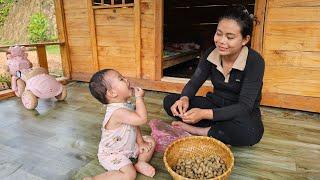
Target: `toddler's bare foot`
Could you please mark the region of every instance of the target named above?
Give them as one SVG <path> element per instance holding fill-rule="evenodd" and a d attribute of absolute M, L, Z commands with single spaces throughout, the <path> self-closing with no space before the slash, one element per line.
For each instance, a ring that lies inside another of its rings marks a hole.
<path fill-rule="evenodd" d="M 138 161 L 135 165 L 136 170 L 140 173 L 147 176 L 152 177 L 155 175 L 155 171 L 154 167 L 153 167 L 149 164 L 145 162 L 141 161 Z"/>

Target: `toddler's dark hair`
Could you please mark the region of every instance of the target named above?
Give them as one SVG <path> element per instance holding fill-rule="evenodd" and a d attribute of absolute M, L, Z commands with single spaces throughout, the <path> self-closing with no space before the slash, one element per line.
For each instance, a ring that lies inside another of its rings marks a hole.
<path fill-rule="evenodd" d="M 104 69 L 95 73 L 91 78 L 89 84 L 89 88 L 92 95 L 94 97 L 100 102 L 103 104 L 108 104 L 108 100 L 106 97 L 106 93 L 108 89 L 107 83 L 104 79 L 104 75 L 109 71 L 113 70 L 111 69 Z"/>
<path fill-rule="evenodd" d="M 254 20 L 253 16 L 249 14 L 248 10 L 242 5 L 236 4 L 238 5 L 233 5 L 229 6 L 222 17 L 220 17 L 219 22 L 224 19 L 228 19 L 235 20 L 239 25 L 241 30 L 241 34 L 244 39 L 247 35 L 251 36 L 252 35 L 253 27 L 253 20 Z"/>

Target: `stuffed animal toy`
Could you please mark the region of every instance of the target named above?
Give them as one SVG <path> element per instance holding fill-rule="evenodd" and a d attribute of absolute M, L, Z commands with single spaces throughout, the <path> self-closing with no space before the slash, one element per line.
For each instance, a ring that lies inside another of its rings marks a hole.
<path fill-rule="evenodd" d="M 38 98 L 45 99 L 54 97 L 58 100 L 63 100 L 67 97 L 67 92 L 66 87 L 57 81 L 53 76 L 49 75 L 46 69 L 40 67 L 32 68 L 32 63 L 27 59 L 27 55 L 25 47 L 15 46 L 9 48 L 7 56 L 7 61 L 8 69 L 12 77 L 11 79 L 12 89 L 15 92 L 16 96 L 21 97 L 23 105 L 28 109 L 35 109 L 38 104 Z"/>

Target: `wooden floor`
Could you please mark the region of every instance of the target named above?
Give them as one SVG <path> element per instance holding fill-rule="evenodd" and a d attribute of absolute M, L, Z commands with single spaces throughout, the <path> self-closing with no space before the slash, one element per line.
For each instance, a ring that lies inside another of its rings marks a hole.
<path fill-rule="evenodd" d="M 64 102 L 55 102 L 55 100 L 40 100 L 37 110 L 32 111 L 26 110 L 22 105 L 21 101 L 16 97 L 0 101 L 0 179 L 81 179 L 86 176 L 96 175 L 105 171 L 98 163 L 96 154 L 100 136 L 100 124 L 104 116 L 104 108 L 89 95 L 87 84 L 74 83 L 68 85 L 68 99 Z M 235 167 L 232 172 L 230 179 L 320 179 L 320 114 L 264 107 L 262 108 L 265 131 L 263 139 L 258 145 L 251 147 L 231 147 L 235 157 Z M 166 115 L 162 107 L 162 99 L 167 94 L 155 92 L 147 92 L 145 100 L 147 104 L 149 119 L 158 118 L 170 122 L 171 118 Z M 162 154 L 156 153 L 151 162 L 156 168 L 157 173 L 154 179 L 171 179 L 164 167 L 162 160 Z M 147 126 L 143 126 L 143 134 L 149 134 L 150 130 Z M 140 174 L 137 179 L 150 179 Z"/>

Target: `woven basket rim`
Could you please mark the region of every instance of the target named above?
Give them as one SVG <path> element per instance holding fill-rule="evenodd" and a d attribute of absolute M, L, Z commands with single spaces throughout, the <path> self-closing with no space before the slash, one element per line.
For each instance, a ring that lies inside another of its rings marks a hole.
<path fill-rule="evenodd" d="M 214 180 L 219 179 L 231 173 L 232 168 L 233 170 L 234 164 L 234 156 L 232 152 L 229 147 L 228 148 L 225 144 L 218 140 L 212 137 L 202 136 L 188 136 L 179 139 L 171 143 L 166 149 L 164 153 L 163 160 L 166 168 L 173 177 L 176 177 L 189 180 L 193 180 L 180 175 L 179 174 L 172 170 L 167 161 L 167 159 L 166 157 L 169 149 L 170 149 L 176 144 L 181 142 L 182 141 L 186 141 L 190 139 L 199 139 L 204 140 L 213 141 L 219 145 L 224 149 L 227 151 L 231 158 L 231 163 L 229 168 L 222 174 L 214 178 L 209 179 L 212 180 Z"/>

